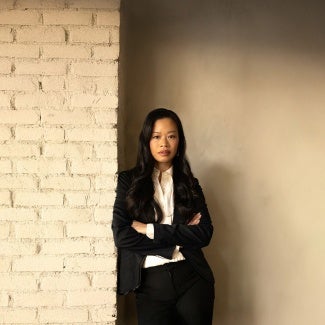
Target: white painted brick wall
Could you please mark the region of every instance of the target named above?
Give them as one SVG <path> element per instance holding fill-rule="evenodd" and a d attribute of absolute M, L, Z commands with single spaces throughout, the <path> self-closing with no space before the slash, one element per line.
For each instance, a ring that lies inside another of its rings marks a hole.
<path fill-rule="evenodd" d="M 116 254 L 110 228 L 117 167 L 117 132 L 119 32 L 119 0 L 1 0 L 0 4 L 0 324 L 116 324 Z"/>

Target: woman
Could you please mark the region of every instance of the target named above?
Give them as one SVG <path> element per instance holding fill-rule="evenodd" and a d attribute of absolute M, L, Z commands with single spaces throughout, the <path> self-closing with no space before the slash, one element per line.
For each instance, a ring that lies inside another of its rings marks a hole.
<path fill-rule="evenodd" d="M 212 272 L 200 248 L 208 245 L 213 232 L 213 228 L 202 190 L 197 179 L 194 178 L 185 155 L 186 143 L 182 125 L 178 116 L 171 110 L 160 108 L 152 111 L 147 115 L 139 138 L 137 162 L 135 168 L 119 173 L 116 200 L 114 205 L 112 226 L 115 243 L 118 249 L 118 294 L 126 294 L 131 291 L 135 291 L 138 320 L 139 325 L 177 324 L 196 325 L 208 325 L 212 323 L 214 292 L 214 280 Z"/>

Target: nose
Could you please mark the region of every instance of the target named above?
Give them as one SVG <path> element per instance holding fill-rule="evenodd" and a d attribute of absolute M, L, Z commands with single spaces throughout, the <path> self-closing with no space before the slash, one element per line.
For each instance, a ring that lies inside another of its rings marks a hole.
<path fill-rule="evenodd" d="M 167 145 L 168 143 L 166 138 L 164 137 L 162 137 L 161 140 L 160 147 L 167 147 Z"/>

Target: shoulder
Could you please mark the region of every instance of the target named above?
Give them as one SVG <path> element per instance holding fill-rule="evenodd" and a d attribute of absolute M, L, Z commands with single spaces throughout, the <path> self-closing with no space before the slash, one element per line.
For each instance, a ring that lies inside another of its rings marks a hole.
<path fill-rule="evenodd" d="M 122 171 L 118 173 L 118 183 L 121 184 L 121 183 L 126 184 L 131 184 L 132 181 L 135 175 L 135 168 L 133 168 L 131 169 Z"/>
<path fill-rule="evenodd" d="M 197 197 L 204 197 L 202 188 L 200 184 L 198 179 L 196 178 L 194 178 L 193 184 L 194 196 Z"/>

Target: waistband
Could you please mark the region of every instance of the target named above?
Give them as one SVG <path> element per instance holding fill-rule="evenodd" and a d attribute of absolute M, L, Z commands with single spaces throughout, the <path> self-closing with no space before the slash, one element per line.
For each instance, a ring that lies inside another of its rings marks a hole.
<path fill-rule="evenodd" d="M 181 261 L 166 263 L 161 265 L 145 268 L 141 269 L 144 274 L 148 274 L 153 273 L 164 271 L 168 271 L 184 266 L 189 263 L 185 260 L 181 260 Z"/>

